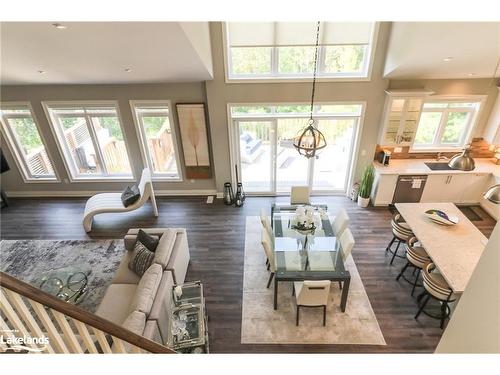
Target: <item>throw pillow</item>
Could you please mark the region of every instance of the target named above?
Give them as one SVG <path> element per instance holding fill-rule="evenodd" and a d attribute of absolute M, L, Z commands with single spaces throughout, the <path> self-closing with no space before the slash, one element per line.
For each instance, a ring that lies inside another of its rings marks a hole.
<path fill-rule="evenodd" d="M 137 201 L 140 197 L 140 192 L 137 186 L 133 185 L 132 187 L 128 186 L 125 189 L 122 193 L 121 198 L 122 202 L 125 207 L 127 207 L 131 205 Z"/>
<path fill-rule="evenodd" d="M 131 270 L 139 276 L 142 276 L 148 268 L 152 265 L 154 260 L 155 254 L 149 250 L 140 242 L 136 242 L 128 266 L 130 270 Z"/>
<path fill-rule="evenodd" d="M 144 230 L 140 229 L 139 230 L 136 241 L 141 243 L 149 250 L 153 252 L 155 252 L 159 242 L 159 237 L 154 235 L 147 234 Z"/>

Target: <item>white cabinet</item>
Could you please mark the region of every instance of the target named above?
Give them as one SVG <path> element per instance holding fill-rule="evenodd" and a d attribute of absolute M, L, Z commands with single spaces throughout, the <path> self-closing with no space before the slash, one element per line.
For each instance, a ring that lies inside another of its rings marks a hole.
<path fill-rule="evenodd" d="M 398 175 L 392 175 L 380 174 L 376 172 L 373 186 L 371 196 L 371 201 L 374 206 L 385 206 L 391 204 L 396 186 L 398 177 Z"/>
<path fill-rule="evenodd" d="M 482 195 L 488 188 L 497 184 L 500 184 L 500 177 L 496 177 L 493 175 L 491 175 L 486 178 L 485 185 L 482 187 L 480 197 L 480 204 L 483 209 L 491 216 L 496 220 L 500 220 L 500 204 L 495 204 L 485 199 Z"/>
<path fill-rule="evenodd" d="M 484 139 L 491 144 L 498 146 L 500 146 L 500 87 L 497 89 L 499 90 L 497 98 L 491 113 L 484 131 Z"/>
<path fill-rule="evenodd" d="M 412 144 L 417 128 L 424 97 L 432 93 L 427 91 L 407 91 L 396 90 L 392 91 L 386 91 L 387 96 L 386 100 L 383 123 L 382 131 L 380 135 L 379 144 L 386 146 L 407 146 Z"/>
<path fill-rule="evenodd" d="M 429 175 L 427 180 L 421 200 L 421 202 L 441 202 L 464 203 L 478 203 L 479 201 L 488 175 L 484 174 L 466 173 L 468 174 L 451 174 L 445 175 L 443 174 Z"/>

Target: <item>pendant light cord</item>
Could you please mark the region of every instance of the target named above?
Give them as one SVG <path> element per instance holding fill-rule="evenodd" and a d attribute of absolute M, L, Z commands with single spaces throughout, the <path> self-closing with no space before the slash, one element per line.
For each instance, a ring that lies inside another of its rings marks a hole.
<path fill-rule="evenodd" d="M 313 119 L 313 111 L 315 92 L 316 77 L 317 71 L 317 63 L 318 57 L 319 43 L 320 25 L 320 21 L 318 21 L 317 24 L 317 28 L 316 43 L 315 47 L 314 68 L 313 78 L 312 91 L 311 99 L 310 116 L 310 121 L 314 120 Z"/>

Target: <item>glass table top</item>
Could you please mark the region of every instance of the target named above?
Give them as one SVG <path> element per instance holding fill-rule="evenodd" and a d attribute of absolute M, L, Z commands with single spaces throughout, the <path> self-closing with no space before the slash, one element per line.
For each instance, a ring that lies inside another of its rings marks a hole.
<path fill-rule="evenodd" d="M 341 244 L 334 235 L 332 225 L 326 211 L 326 206 L 314 207 L 313 220 L 315 227 L 314 231 L 305 231 L 293 229 L 297 220 L 296 210 L 298 206 L 273 206 L 272 213 L 272 222 L 274 234 L 274 246 L 277 272 L 277 276 L 294 276 L 298 278 L 313 279 L 342 277 L 348 275 L 341 254 Z"/>

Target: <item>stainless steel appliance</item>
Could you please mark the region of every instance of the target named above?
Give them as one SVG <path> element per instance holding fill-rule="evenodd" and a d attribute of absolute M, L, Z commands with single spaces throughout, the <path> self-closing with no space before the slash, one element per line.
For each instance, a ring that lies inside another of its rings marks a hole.
<path fill-rule="evenodd" d="M 383 165 L 389 165 L 390 158 L 391 156 L 391 152 L 386 150 L 382 150 L 379 154 L 379 159 L 378 161 Z"/>
<path fill-rule="evenodd" d="M 393 198 L 392 203 L 411 203 L 420 202 L 421 197 L 426 183 L 427 177 L 426 175 L 410 175 L 406 176 L 399 176 Z"/>

